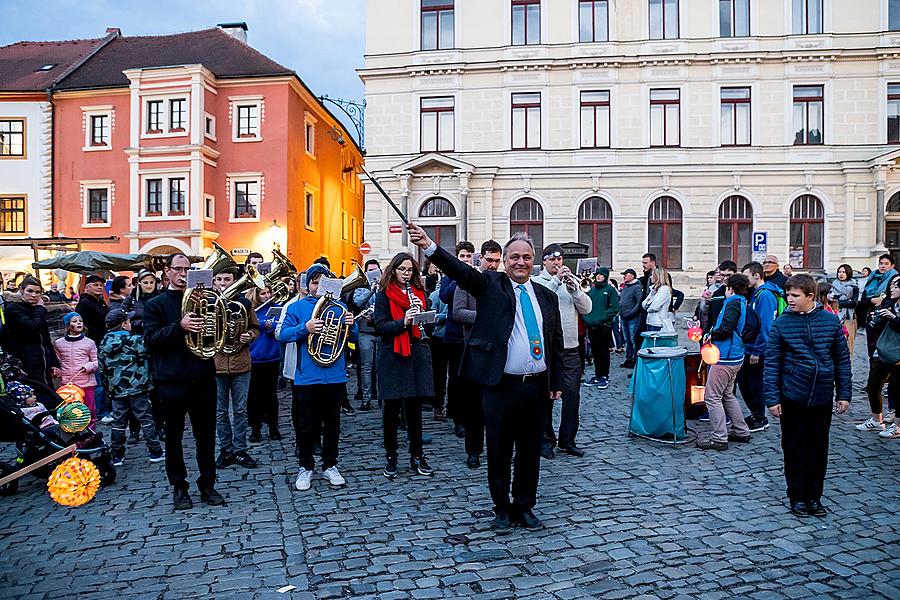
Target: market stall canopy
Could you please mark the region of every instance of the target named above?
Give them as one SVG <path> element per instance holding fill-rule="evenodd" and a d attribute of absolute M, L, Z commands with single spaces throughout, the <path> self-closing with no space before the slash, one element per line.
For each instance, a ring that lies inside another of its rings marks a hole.
<path fill-rule="evenodd" d="M 34 270 L 44 270 L 61 269 L 72 272 L 84 274 L 102 271 L 138 271 L 143 268 L 160 269 L 165 256 L 146 254 L 117 254 L 86 250 L 31 263 Z M 198 262 L 204 260 L 200 257 L 190 257 L 192 262 Z"/>

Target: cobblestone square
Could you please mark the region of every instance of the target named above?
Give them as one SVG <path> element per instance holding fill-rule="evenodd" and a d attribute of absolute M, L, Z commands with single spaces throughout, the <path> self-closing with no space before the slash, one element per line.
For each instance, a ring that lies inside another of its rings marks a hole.
<path fill-rule="evenodd" d="M 174 514 L 162 464 L 150 465 L 144 446 L 131 446 L 117 482 L 81 509 L 67 509 L 53 504 L 39 479 L 25 478 L 17 495 L 0 499 L 0 591 L 2 598 L 386 598 L 703 598 L 900 598 L 896 568 L 900 554 L 900 469 L 900 445 L 852 428 L 869 414 L 863 392 L 865 367 L 858 353 L 854 400 L 848 415 L 835 416 L 824 502 L 831 510 L 827 518 L 799 520 L 786 512 L 778 424 L 725 452 L 701 452 L 690 444 L 670 446 L 626 435 L 630 401 L 625 370 L 615 369 L 609 390 L 584 389 L 579 445 L 589 453 L 582 460 L 562 455 L 543 461 L 537 511 L 547 528 L 535 534 L 517 530 L 502 539 L 493 535 L 485 465 L 473 472 L 466 467 L 462 441 L 454 436 L 451 421 L 435 422 L 427 411 L 423 421 L 432 441 L 425 449 L 437 473 L 431 478 L 416 477 L 403 470 L 393 483 L 382 477 L 380 415 L 376 410 L 343 417 L 340 467 L 349 485 L 332 490 L 317 470 L 311 491 L 297 493 L 292 485 L 297 470 L 292 435 L 279 442 L 265 441 L 250 450 L 262 465 L 253 471 L 234 466 L 220 471 L 218 487 L 229 503 L 222 509 L 202 505 L 193 487 L 194 509 Z M 282 432 L 291 432 L 288 393 L 282 393 Z M 189 477 L 196 477 L 196 467 L 188 450 Z M 0 457 L 11 459 L 13 448 L 0 446 Z"/>

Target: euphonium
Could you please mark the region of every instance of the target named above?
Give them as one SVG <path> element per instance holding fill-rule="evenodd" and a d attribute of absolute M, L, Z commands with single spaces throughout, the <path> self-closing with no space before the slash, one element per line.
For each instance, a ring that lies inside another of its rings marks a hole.
<path fill-rule="evenodd" d="M 349 336 L 350 326 L 343 322 L 349 311 L 334 299 L 331 294 L 326 294 L 317 301 L 310 319 L 320 319 L 324 322 L 321 333 L 308 335 L 307 349 L 312 360 L 320 366 L 327 367 L 335 363 L 345 348 Z M 341 294 L 363 287 L 368 287 L 368 282 L 365 275 L 358 265 L 353 273 L 343 280 Z"/>
<path fill-rule="evenodd" d="M 187 332 L 186 337 L 186 344 L 189 351 L 201 358 L 207 359 L 211 358 L 222 349 L 226 337 L 228 311 L 225 301 L 220 295 L 213 290 L 200 285 L 186 290 L 182 302 L 182 316 L 191 313 L 203 320 L 200 332 Z"/>
<path fill-rule="evenodd" d="M 272 297 L 261 306 L 266 306 L 272 303 L 285 303 L 290 297 L 290 292 L 289 288 L 282 278 L 288 276 L 295 276 L 297 271 L 291 261 L 282 253 L 278 249 L 273 249 L 273 260 L 271 264 L 271 270 L 263 276 L 272 293 Z"/>
<path fill-rule="evenodd" d="M 235 299 L 243 292 L 253 287 L 261 289 L 267 286 L 265 278 L 257 272 L 253 266 L 248 264 L 245 268 L 245 274 L 227 288 L 221 292 L 222 299 L 226 301 L 227 313 L 227 323 L 225 339 L 221 351 L 228 356 L 238 353 L 244 345 L 240 340 L 241 335 L 249 330 L 249 313 L 245 305 Z"/>
<path fill-rule="evenodd" d="M 212 241 L 213 251 L 207 258 L 197 269 L 212 270 L 214 275 L 226 268 L 236 266 L 236 262 L 227 251 L 222 248 L 218 243 Z"/>

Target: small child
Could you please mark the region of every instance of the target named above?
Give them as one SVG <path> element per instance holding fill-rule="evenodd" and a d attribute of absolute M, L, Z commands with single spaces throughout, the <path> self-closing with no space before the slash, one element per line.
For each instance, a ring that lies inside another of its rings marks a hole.
<path fill-rule="evenodd" d="M 20 382 L 14 381 L 7 385 L 7 394 L 18 407 L 22 410 L 23 414 L 29 421 L 41 413 L 48 412 L 44 405 L 38 402 L 32 387 Z M 56 434 L 58 430 L 58 422 L 51 414 L 42 418 L 39 428 L 43 431 L 49 433 Z"/>
<path fill-rule="evenodd" d="M 827 467 L 830 428 L 833 412 L 839 414 L 847 411 L 852 393 L 852 373 L 848 347 L 838 317 L 826 311 L 816 302 L 817 286 L 815 280 L 806 274 L 789 277 L 785 285 L 789 308 L 774 322 L 766 349 L 764 371 L 764 398 L 771 414 L 781 420 L 784 469 L 791 512 L 799 517 L 824 516 L 827 512 L 821 501 Z M 838 399 L 834 407 L 835 391 Z"/>
<path fill-rule="evenodd" d="M 149 392 L 151 385 L 148 356 L 142 337 L 132 333 L 130 319 L 133 314 L 119 308 L 109 311 L 105 319 L 107 333 L 101 341 L 99 353 L 99 369 L 101 377 L 110 399 L 113 413 L 111 442 L 114 466 L 122 465 L 124 460 L 129 412 L 140 422 L 149 453 L 151 463 L 163 461 L 165 456 L 157 434 L 149 403 Z"/>
<path fill-rule="evenodd" d="M 326 267 L 314 263 L 307 271 L 308 296 L 290 305 L 281 328 L 279 340 L 286 343 L 296 342 L 299 358 L 294 378 L 292 412 L 298 441 L 300 470 L 295 483 L 296 490 L 304 491 L 309 489 L 314 468 L 313 445 L 319 437 L 320 428 L 324 425 L 324 433 L 322 441 L 322 466 L 323 474 L 332 486 L 342 486 L 346 483 L 337 468 L 338 448 L 340 429 L 340 407 L 346 392 L 346 349 L 332 365 L 324 367 L 313 361 L 307 347 L 308 335 L 322 332 L 323 320 L 311 318 L 317 300 L 319 284 L 322 276 L 332 276 Z M 359 336 L 352 312 L 348 311 L 343 323 L 350 325 L 349 341 L 355 342 Z M 337 303 L 347 309 L 343 303 Z"/>
<path fill-rule="evenodd" d="M 53 375 L 59 377 L 63 384 L 73 383 L 84 390 L 84 402 L 91 411 L 91 421 L 89 427 L 93 427 L 96 421 L 95 396 L 96 379 L 94 375 L 98 365 L 97 350 L 96 343 L 84 335 L 84 323 L 81 315 L 76 312 L 69 312 L 63 318 L 63 322 L 66 328 L 66 332 L 64 336 L 56 340 L 53 345 L 61 368 Z"/>

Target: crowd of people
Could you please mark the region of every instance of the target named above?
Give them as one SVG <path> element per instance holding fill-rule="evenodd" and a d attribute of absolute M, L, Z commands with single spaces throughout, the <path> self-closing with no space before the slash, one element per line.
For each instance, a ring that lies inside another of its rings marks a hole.
<path fill-rule="evenodd" d="M 612 354 L 623 354 L 622 369 L 634 369 L 646 332 L 675 333 L 684 296 L 652 252 L 642 256 L 640 269 L 624 269 L 619 283 L 605 266 L 577 274 L 564 264 L 564 248 L 554 243 L 537 250 L 527 236 L 518 234 L 505 243 L 459 241 L 452 254 L 436 244 L 417 225 L 409 225 L 410 240 L 425 260 L 401 251 L 384 266 L 372 258 L 363 265 L 368 283 L 334 299 L 343 310 L 351 348 L 327 366 L 310 353 L 309 338 L 321 335 L 327 323 L 315 313 L 320 284 L 336 277 L 324 257 L 283 282 L 290 299 L 274 298 L 271 285 L 254 288 L 234 300 L 248 325 L 235 341 L 237 348 L 205 358 L 188 349 L 186 338 L 203 330 L 201 317 L 181 311 L 191 262 L 184 254 L 169 255 L 160 274 L 144 269 L 134 277 L 85 276 L 77 302 L 54 287 L 45 292 L 37 278 L 26 276 L 2 306 L 1 348 L 20 360 L 30 380 L 49 387 L 72 382 L 81 388 L 94 425 L 109 425 L 114 465 L 124 465 L 129 446 L 144 439 L 150 463 L 164 461 L 176 511 L 192 507 L 182 443 L 186 418 L 190 419 L 196 450 L 200 500 L 215 506 L 226 502 L 215 486 L 217 469 L 258 467 L 250 448 L 262 449 L 264 425 L 267 440 L 280 440 L 278 390 L 291 385 L 291 416 L 299 467 L 294 486 L 302 492 L 311 488 L 318 453 L 322 476 L 333 486 L 347 485 L 339 468 L 341 417 L 381 407 L 385 477 L 394 480 L 399 472 L 400 430 L 405 430 L 410 473 L 427 478 L 435 473 L 424 451 L 423 408 L 437 421 L 449 420 L 461 442 L 460 457 L 470 469 L 480 468 L 484 454 L 497 534 L 517 526 L 536 531 L 543 525 L 534 513 L 540 461 L 555 458 L 557 451 L 581 458 L 587 451 L 577 444 L 581 388 L 608 389 Z M 864 330 L 870 364 L 866 388 L 872 416 L 856 428 L 895 440 L 900 436 L 894 405 L 900 386 L 896 373 L 900 359 L 900 278 L 889 255 L 883 255 L 876 270 L 858 276 L 849 265 L 840 265 L 831 284 L 793 273 L 773 256 L 741 266 L 727 260 L 710 272 L 693 317 L 720 356 L 707 370 L 705 396 L 710 433 L 696 441 L 699 449 L 723 451 L 768 428 L 771 415 L 780 418 L 790 510 L 799 516 L 826 514 L 821 502 L 832 413 L 846 411 L 850 399 L 851 359 L 857 333 Z M 45 303 L 73 304 L 63 318 L 64 335 L 51 341 Z M 213 288 L 221 294 L 244 274 L 236 264 L 214 272 Z M 356 370 L 356 408 L 348 393 L 348 371 Z M 264 257 L 254 251 L 245 263 L 258 268 Z M 559 426 L 553 426 L 553 406 L 561 402 Z M 883 389 L 888 382 L 888 408 L 884 410 Z M 738 389 L 747 411 L 737 402 Z"/>

